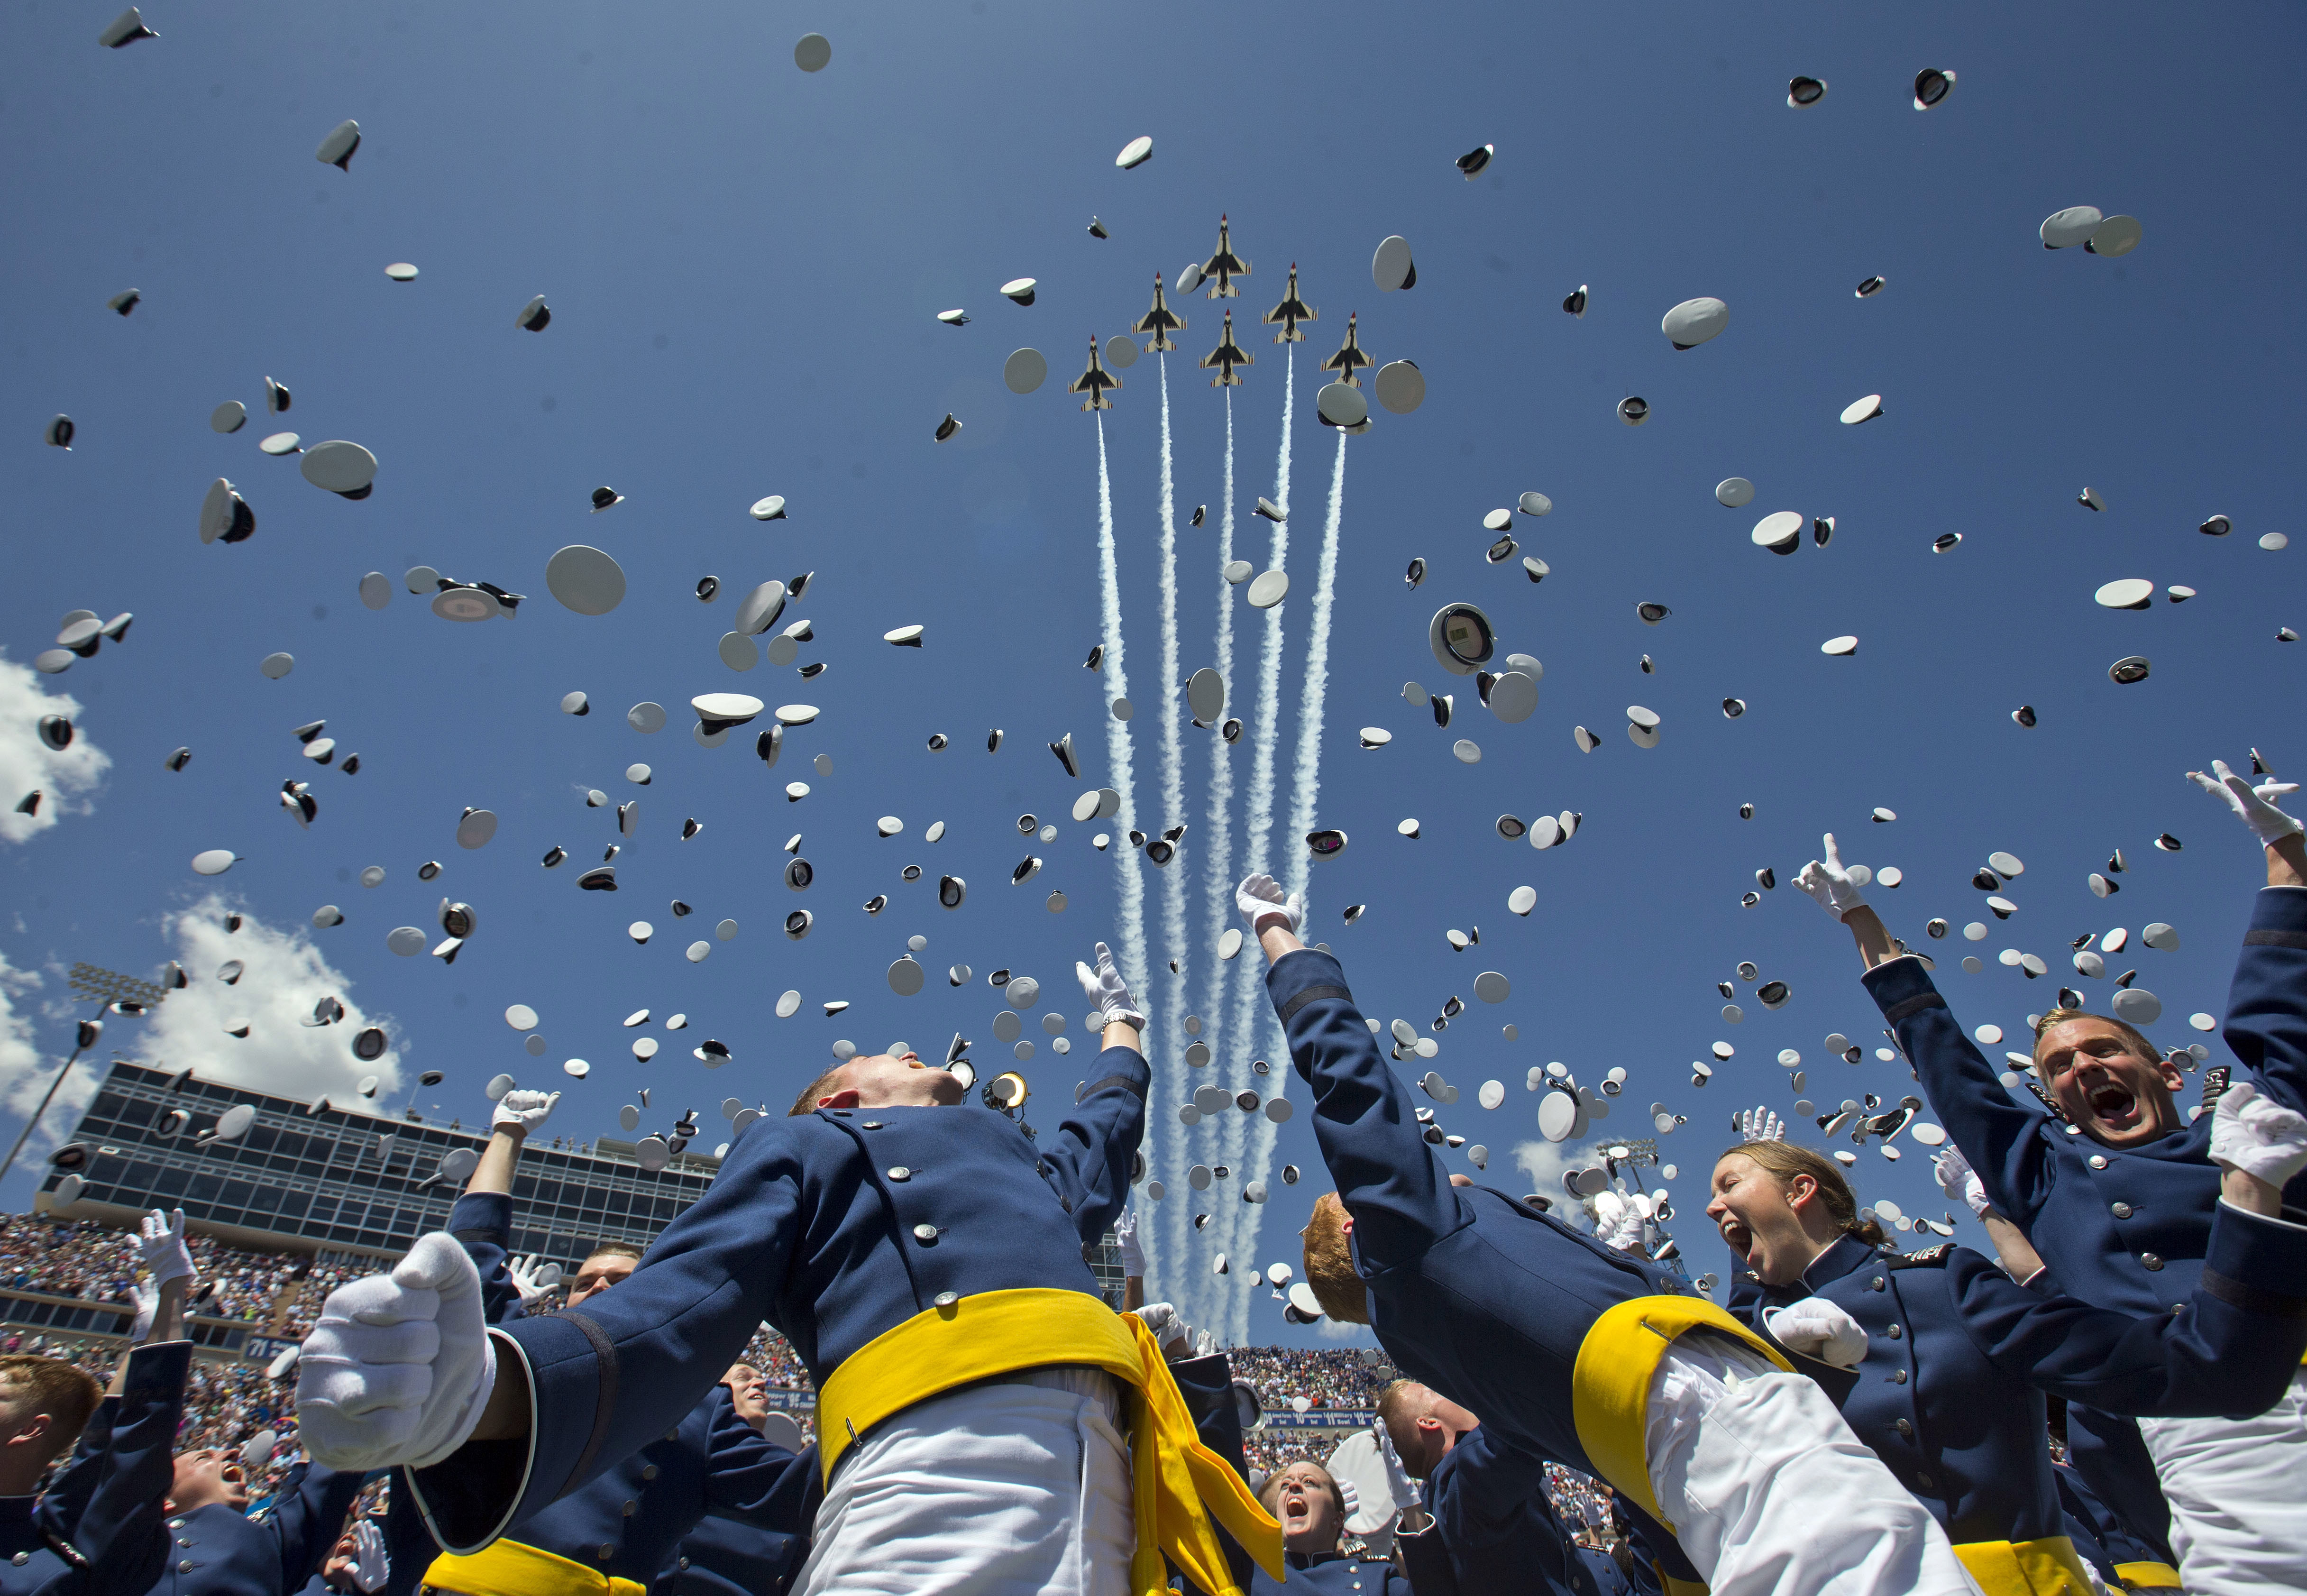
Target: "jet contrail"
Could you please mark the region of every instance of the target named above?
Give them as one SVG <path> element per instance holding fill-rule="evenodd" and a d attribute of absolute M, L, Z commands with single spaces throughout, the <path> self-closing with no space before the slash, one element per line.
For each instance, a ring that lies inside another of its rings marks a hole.
<path fill-rule="evenodd" d="M 1278 741 L 1282 648 L 1282 605 L 1267 610 L 1255 727 L 1254 759 L 1247 803 L 1244 862 L 1249 870 L 1272 871 L 1267 851 L 1272 825 L 1273 796 Z M 1247 946 L 1239 958 L 1232 1018 L 1223 1036 L 1227 1056 L 1239 1070 L 1261 1028 L 1256 1017 L 1261 1008 L 1263 960 Z M 1285 519 L 1290 511 L 1291 446 L 1294 408 L 1294 346 L 1291 345 L 1274 501 Z M 1223 1114 L 1223 1154 L 1240 1180 L 1264 1177 L 1248 1173 L 1243 1162 L 1249 1128 L 1237 1113 Z M 1247 1334 L 1248 1290 L 1245 1284 L 1231 1293 L 1228 1334 L 1237 1345 Z M 1237 1200 L 1221 1210 L 1220 1227 L 1230 1256 L 1239 1252 L 1244 1215 L 1231 1210 L 1251 1206 Z M 1273 523 L 1269 569 L 1286 569 L 1287 519 Z M 1242 1265 L 1254 1269 L 1254 1260 L 1244 1256 Z"/>
<path fill-rule="evenodd" d="M 1179 698 L 1180 643 L 1179 631 L 1171 425 L 1164 355 L 1158 357 L 1161 376 L 1160 585 L 1162 641 L 1161 727 L 1162 786 L 1156 829 L 1177 824 L 1185 819 Z M 1162 871 L 1162 934 L 1166 960 L 1177 960 L 1178 973 L 1160 970 L 1164 993 L 1153 1017 L 1159 1047 L 1181 1051 L 1185 1043 L 1186 988 L 1192 962 L 1187 934 L 1187 855 L 1180 855 Z M 1180 1265 L 1189 1253 L 1182 1214 L 1171 1223 L 1177 1229 L 1173 1245 L 1165 1248 L 1171 1262 Z M 1170 1171 L 1169 1183 L 1183 1191 L 1183 1167 Z M 1172 1270 L 1181 1283 L 1189 1277 L 1180 1268 Z M 1148 1157 L 1148 1169 L 1162 1167 Z"/>
<path fill-rule="evenodd" d="M 1325 708 L 1327 667 L 1341 533 L 1347 434 L 1341 431 L 1334 468 L 1329 508 L 1312 607 L 1311 629 L 1301 700 L 1300 721 L 1288 825 L 1282 842 L 1289 862 L 1282 880 L 1291 892 L 1306 890 L 1312 860 L 1300 840 L 1316 824 Z M 1279 1127 L 1261 1114 L 1249 1125 L 1249 1143 L 1241 1163 L 1242 1180 L 1268 1180 Z M 1268 1097 L 1284 1095 L 1290 1078 L 1286 1037 L 1269 1010 L 1260 1016 L 1259 1032 L 1268 1036 L 1274 1064 Z M 1245 1223 L 1231 1242 L 1242 1257 L 1254 1259 L 1263 1208 L 1243 1204 Z"/>
<path fill-rule="evenodd" d="M 1114 819 L 1116 831 L 1124 833 L 1136 824 L 1134 811 L 1134 751 L 1129 725 L 1111 714 L 1111 701 L 1128 693 L 1110 477 L 1102 416 L 1097 418 L 1099 458 L 1099 544 L 1103 666 L 1111 682 L 1102 716 L 1106 723 L 1111 781 L 1120 795 L 1120 808 Z M 1124 842 L 1113 848 L 1119 878 L 1120 960 L 1124 978 L 1135 991 L 1149 991 L 1143 914 L 1143 888 L 1136 852 Z M 1149 1115 L 1145 1139 L 1154 1142 L 1157 1117 Z M 1149 1165 L 1157 1153 L 1147 1151 Z"/>

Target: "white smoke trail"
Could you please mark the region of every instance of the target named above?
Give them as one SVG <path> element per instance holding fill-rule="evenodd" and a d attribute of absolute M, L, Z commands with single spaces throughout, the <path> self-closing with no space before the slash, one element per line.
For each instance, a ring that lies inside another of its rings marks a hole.
<path fill-rule="evenodd" d="M 1161 375 L 1160 584 L 1162 642 L 1161 724 L 1162 785 L 1157 830 L 1185 819 L 1179 694 L 1180 668 L 1171 424 L 1165 356 L 1158 356 Z M 1173 1055 L 1185 1046 L 1183 1025 L 1187 1006 L 1186 988 L 1193 961 L 1187 937 L 1187 854 L 1182 854 L 1162 871 L 1163 968 L 1152 974 L 1163 981 L 1162 995 L 1152 1017 L 1158 1050 Z M 1176 1240 L 1163 1249 L 1183 1281 L 1182 1262 L 1189 1254 L 1181 1203 L 1170 1206 Z M 1184 1191 L 1182 1165 L 1164 1183 Z M 1176 974 L 1166 969 L 1167 960 L 1177 961 Z M 1148 1169 L 1162 1168 L 1149 1157 Z"/>
<path fill-rule="evenodd" d="M 1111 782 L 1120 795 L 1120 808 L 1113 821 L 1118 833 L 1135 827 L 1134 751 L 1129 724 L 1110 714 L 1111 699 L 1127 696 L 1128 689 L 1111 486 L 1102 415 L 1097 417 L 1099 460 L 1099 543 L 1102 623 L 1105 653 L 1103 665 L 1109 682 L 1105 713 Z M 1123 976 L 1136 992 L 1149 990 L 1143 912 L 1143 888 L 1136 852 L 1125 845 L 1114 847 L 1119 900 L 1119 957 Z M 1148 1116 L 1145 1149 L 1149 1165 L 1157 1154 L 1157 1117 Z"/>
<path fill-rule="evenodd" d="M 1326 706 L 1326 681 L 1341 534 L 1347 434 L 1340 432 L 1334 469 L 1329 507 L 1314 597 L 1289 819 L 1282 844 L 1290 862 L 1282 881 L 1291 893 L 1307 890 L 1312 858 L 1299 841 L 1315 827 Z M 1261 1114 L 1251 1122 L 1249 1142 L 1239 1172 L 1242 1180 L 1269 1180 L 1279 1127 Z M 1257 1033 L 1265 1036 L 1274 1065 L 1269 1096 L 1285 1095 L 1291 1077 L 1286 1035 L 1268 1008 L 1261 1010 Z M 1246 1204 L 1242 1232 L 1232 1239 L 1236 1250 L 1246 1261 L 1254 1259 L 1264 1208 Z"/>
<path fill-rule="evenodd" d="M 1280 727 L 1283 605 L 1265 611 L 1252 769 L 1247 802 L 1244 864 L 1248 870 L 1272 872 L 1268 852 L 1273 817 L 1273 798 Z M 1264 1009 L 1263 960 L 1248 946 L 1239 958 L 1232 1015 L 1223 1036 L 1227 1056 L 1242 1077 L 1253 1041 L 1263 1029 L 1256 1018 Z M 1274 501 L 1285 519 L 1273 523 L 1269 569 L 1286 570 L 1294 395 L 1294 344 L 1290 349 Z M 1251 1179 L 1243 1163 L 1250 1128 L 1236 1113 L 1223 1113 L 1223 1153 L 1238 1180 Z M 1254 1207 L 1237 1199 L 1222 1209 L 1218 1223 L 1231 1258 L 1238 1257 L 1245 1269 L 1255 1270 L 1254 1259 L 1241 1253 L 1239 1243 L 1246 1224 L 1241 1210 Z M 1246 1335 L 1250 1284 L 1246 1281 L 1230 1293 L 1226 1334 L 1238 1345 Z"/>

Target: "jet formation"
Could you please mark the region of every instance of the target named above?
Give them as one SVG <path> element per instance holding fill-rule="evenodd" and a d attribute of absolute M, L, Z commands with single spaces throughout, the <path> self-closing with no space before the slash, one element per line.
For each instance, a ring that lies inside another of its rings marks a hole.
<path fill-rule="evenodd" d="M 1145 315 L 1134 324 L 1132 330 L 1138 334 L 1153 334 L 1152 339 L 1145 347 L 1147 353 L 1174 351 L 1179 346 L 1169 335 L 1172 331 L 1184 330 L 1187 325 L 1185 319 L 1168 309 L 1165 304 L 1162 275 L 1156 272 L 1153 306 Z"/>
<path fill-rule="evenodd" d="M 1097 339 L 1093 333 L 1089 341 L 1089 357 L 1085 372 L 1068 387 L 1068 393 L 1088 395 L 1080 408 L 1085 412 L 1112 408 L 1106 391 L 1121 386 L 1120 379 L 1105 371 L 1101 363 Z"/>
<path fill-rule="evenodd" d="M 1239 386 L 1243 380 L 1235 370 L 1235 366 L 1254 364 L 1253 358 L 1236 344 L 1231 328 L 1231 309 L 1225 313 L 1221 342 L 1217 348 L 1199 363 L 1203 369 L 1217 368 L 1219 374 L 1212 379 L 1212 386 Z"/>
<path fill-rule="evenodd" d="M 1299 296 L 1297 279 L 1297 264 L 1293 262 L 1290 269 L 1288 287 L 1281 303 L 1263 317 L 1264 324 L 1279 324 L 1282 330 L 1275 334 L 1273 341 L 1277 344 L 1305 341 L 1306 333 L 1297 326 L 1299 322 L 1318 320 L 1318 312 L 1305 305 Z"/>

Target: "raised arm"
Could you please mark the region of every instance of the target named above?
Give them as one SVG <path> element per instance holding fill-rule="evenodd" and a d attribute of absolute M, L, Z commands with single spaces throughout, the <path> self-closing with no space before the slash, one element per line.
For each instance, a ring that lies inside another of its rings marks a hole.
<path fill-rule="evenodd" d="M 1102 1051 L 1075 1104 L 1038 1149 L 1051 1184 L 1065 1200 L 1084 1245 L 1094 1245 L 1127 1204 L 1131 1170 L 1143 1137 L 1151 1073 L 1142 1051 L 1141 1034 L 1145 1019 L 1103 941 L 1095 944 L 1096 967 L 1076 962 L 1076 974 L 1084 992 L 1102 1019 Z"/>
<path fill-rule="evenodd" d="M 1917 957 L 1901 955 L 1840 861 L 1834 837 L 1824 837 L 1826 859 L 1809 862 L 1795 882 L 1852 931 L 1868 971 L 1863 979 L 1920 1079 L 1932 1109 L 1969 1157 L 1993 1205 L 2026 1231 L 2047 1193 L 2048 1155 L 2039 1132 L 2041 1115 L 2014 1102 L 1994 1069 L 1963 1032 Z"/>
<path fill-rule="evenodd" d="M 1354 1243 L 1362 1261 L 1370 1269 L 1387 1269 L 1419 1257 L 1438 1239 L 1471 1223 L 1471 1212 L 1439 1171 L 1425 1143 L 1410 1094 L 1393 1072 L 1346 986 L 1342 968 L 1330 955 L 1305 948 L 1298 936 L 1306 907 L 1302 897 L 1286 903 L 1272 878 L 1253 874 L 1238 890 L 1238 904 L 1271 962 L 1265 984 L 1288 1038 L 1293 1066 L 1312 1090 L 1314 1130 L 1341 1199 L 1354 1221 Z"/>
<path fill-rule="evenodd" d="M 310 1461 L 299 1467 L 277 1497 L 272 1510 L 262 1522 L 278 1546 L 282 1592 L 296 1592 L 322 1569 L 330 1549 L 343 1532 L 346 1517 L 361 1489 L 364 1476 L 358 1472 L 339 1472 Z"/>
<path fill-rule="evenodd" d="M 2260 1080 L 2271 1095 L 2293 1109 L 2307 1109 L 2307 847 L 2303 847 L 2301 822 L 2275 805 L 2297 785 L 2268 780 L 2256 786 L 2219 761 L 2213 761 L 2213 777 L 2192 771 L 2188 778 L 2223 801 L 2254 833 L 2265 854 L 2267 887 L 2258 894 L 2231 984 L 2224 1036 L 2230 1049 Z"/>
<path fill-rule="evenodd" d="M 2211 1153 L 2225 1172 L 2204 1267 L 2195 1289 L 2176 1311 L 2141 1317 L 2024 1290 L 1967 1255 L 1955 1255 L 1953 1284 L 1967 1331 L 1982 1352 L 2007 1371 L 2054 1394 L 2111 1413 L 2165 1417 L 2255 1415 L 2281 1400 L 2307 1351 L 2307 1229 L 2278 1218 L 2280 1185 L 2307 1166 L 2307 1118 L 2265 1099 L 2245 1083 L 2221 1098 L 2214 1120 Z"/>
<path fill-rule="evenodd" d="M 73 1464 L 72 1473 L 84 1478 L 67 1493 L 62 1482 L 41 1504 L 39 1523 L 53 1544 L 70 1547 L 81 1572 L 80 1596 L 141 1596 L 163 1576 L 173 1544 L 165 1524 L 165 1500 L 173 1482 L 175 1447 L 193 1350 L 188 1340 L 172 1339 L 137 1346 L 126 1359 L 117 1406 L 100 1450 Z"/>
<path fill-rule="evenodd" d="M 511 1268 L 510 1253 L 510 1197 L 518 1161 L 528 1136 L 543 1127 L 562 1094 L 518 1088 L 507 1091 L 493 1106 L 490 1139 L 450 1214 L 447 1227 L 473 1261 L 480 1275 L 485 1322 L 493 1325 L 524 1317 L 527 1304 L 543 1295 Z"/>
<path fill-rule="evenodd" d="M 807 1532 L 823 1487 L 818 1450 L 813 1444 L 797 1454 L 769 1441 L 738 1415 L 725 1386 L 719 1387 L 709 1437 L 704 1505 L 708 1513 L 770 1531 L 796 1535 Z"/>

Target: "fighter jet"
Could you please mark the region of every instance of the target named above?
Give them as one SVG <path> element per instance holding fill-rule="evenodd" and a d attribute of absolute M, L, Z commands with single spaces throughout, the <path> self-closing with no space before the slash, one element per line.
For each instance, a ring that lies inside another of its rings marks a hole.
<path fill-rule="evenodd" d="M 1283 330 L 1275 334 L 1273 341 L 1278 343 L 1304 341 L 1306 335 L 1298 326 L 1299 322 L 1318 320 L 1318 312 L 1306 305 L 1299 297 L 1297 283 L 1297 266 L 1293 261 L 1290 270 L 1288 287 L 1282 301 L 1262 318 L 1265 324 L 1280 324 Z"/>
<path fill-rule="evenodd" d="M 1344 343 L 1341 349 L 1321 364 L 1320 370 L 1336 373 L 1339 381 L 1358 387 L 1357 369 L 1375 365 L 1374 359 L 1359 348 L 1356 319 L 1358 313 L 1350 313 L 1348 330 Z"/>
<path fill-rule="evenodd" d="M 1225 313 L 1223 329 L 1220 345 L 1198 364 L 1204 369 L 1217 367 L 1221 374 L 1212 380 L 1212 386 L 1239 386 L 1243 379 L 1234 371 L 1235 366 L 1254 364 L 1254 360 L 1234 342 L 1230 309 Z"/>
<path fill-rule="evenodd" d="M 1132 330 L 1138 334 L 1153 333 L 1153 339 L 1146 347 L 1146 352 L 1174 351 L 1179 346 L 1168 336 L 1171 331 L 1185 330 L 1187 323 L 1184 318 L 1168 310 L 1164 299 L 1162 275 L 1157 271 L 1153 306 L 1146 314 L 1135 324 Z"/>
<path fill-rule="evenodd" d="M 1097 339 L 1093 334 L 1090 340 L 1088 365 L 1084 373 L 1068 387 L 1068 392 L 1089 395 L 1081 407 L 1084 411 L 1110 409 L 1111 406 L 1105 390 L 1121 386 L 1120 379 L 1104 371 L 1100 361 Z"/>
<path fill-rule="evenodd" d="M 1205 279 L 1214 279 L 1205 297 L 1213 298 L 1239 296 L 1239 288 L 1230 280 L 1234 276 L 1248 276 L 1251 272 L 1251 265 L 1231 251 L 1228 219 L 1222 213 L 1220 237 L 1215 253 L 1200 268 Z"/>

